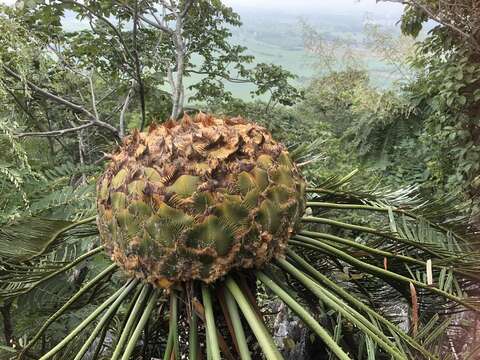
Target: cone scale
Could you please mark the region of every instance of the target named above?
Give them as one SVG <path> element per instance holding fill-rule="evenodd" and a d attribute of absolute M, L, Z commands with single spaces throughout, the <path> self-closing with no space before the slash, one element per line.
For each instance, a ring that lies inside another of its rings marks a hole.
<path fill-rule="evenodd" d="M 192 119 L 186 115 L 180 122 L 169 121 L 161 125 L 152 125 L 147 132 L 136 132 L 124 139 L 123 143 L 113 155 L 110 163 L 97 184 L 98 225 L 101 238 L 109 255 L 130 276 L 139 278 L 158 287 L 168 288 L 174 284 L 197 279 L 209 284 L 236 268 L 258 268 L 284 253 L 288 239 L 296 227 L 305 207 L 305 183 L 284 146 L 273 140 L 271 134 L 264 128 L 241 118 L 221 119 L 200 113 Z"/>

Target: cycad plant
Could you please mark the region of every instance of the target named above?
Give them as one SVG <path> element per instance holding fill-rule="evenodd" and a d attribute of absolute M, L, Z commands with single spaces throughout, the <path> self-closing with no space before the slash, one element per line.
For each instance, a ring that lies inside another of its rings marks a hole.
<path fill-rule="evenodd" d="M 458 312 L 478 312 L 480 307 L 474 295 L 478 278 L 478 252 L 455 209 L 433 201 L 424 201 L 412 195 L 413 189 L 391 192 L 355 188 L 351 183 L 352 174 L 308 186 L 294 160 L 304 159 L 305 145 L 289 152 L 265 128 L 240 118 L 221 119 L 200 113 L 194 117 L 152 126 L 145 132 L 133 132 L 110 157 L 110 163 L 97 182 L 97 215 L 75 221 L 31 218 L 4 226 L 1 231 L 1 299 L 9 301 L 26 295 L 86 262 L 95 260 L 102 269 L 92 275 L 70 298 L 60 301 L 55 312 L 42 324 L 31 324 L 40 328 L 35 336 L 8 350 L 6 357 L 53 359 L 255 359 L 282 359 L 282 354 L 271 335 L 272 323 L 265 311 L 271 298 L 281 301 L 302 321 L 322 350 L 316 354 L 318 359 L 446 359 L 458 356 L 444 347 L 456 340 Z M 49 347 L 48 330 L 64 315 L 84 307 L 84 316 L 68 329 L 60 342 Z M 74 250 L 87 241 L 91 247 L 81 255 Z M 405 309 L 404 317 L 393 315 L 392 305 Z"/>

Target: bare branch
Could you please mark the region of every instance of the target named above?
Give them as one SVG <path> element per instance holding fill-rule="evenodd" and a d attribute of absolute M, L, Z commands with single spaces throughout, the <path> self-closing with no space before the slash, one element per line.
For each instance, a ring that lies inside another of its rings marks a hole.
<path fill-rule="evenodd" d="M 164 17 L 160 20 L 155 14 L 155 10 L 151 5 L 149 10 L 154 20 L 149 19 L 137 12 L 136 3 L 134 7 L 116 1 L 117 4 L 123 7 L 132 14 L 134 21 L 134 30 L 136 30 L 136 19 L 139 19 L 171 36 L 175 46 L 176 73 L 173 77 L 173 71 L 169 66 L 167 72 L 167 76 L 172 89 L 172 108 L 171 117 L 176 119 L 183 110 L 184 92 L 183 80 L 185 68 L 185 55 L 186 49 L 183 36 L 184 19 L 195 0 L 186 0 L 183 9 L 178 9 L 172 1 L 168 2 L 164 0 L 159 0 L 163 8 L 169 10 L 175 18 L 175 29 L 169 28 L 165 22 Z M 140 88 L 140 96 L 142 96 L 142 89 Z M 143 84 L 139 83 L 139 87 Z"/>
<path fill-rule="evenodd" d="M 171 97 L 176 91 L 176 87 L 175 82 L 173 76 L 173 72 L 171 67 L 167 65 L 167 78 L 169 82 L 172 89 L 172 92 Z"/>
<path fill-rule="evenodd" d="M 186 0 L 185 3 L 184 8 L 180 14 L 180 15 L 183 19 L 187 14 L 189 10 L 193 4 L 195 0 Z"/>
<path fill-rule="evenodd" d="M 22 79 L 22 77 L 6 65 L 2 64 L 1 67 L 7 74 L 20 81 L 25 81 L 28 87 L 40 95 L 50 100 L 74 110 L 75 113 L 82 113 L 87 116 L 90 120 L 90 122 L 82 126 L 86 125 L 91 126 L 93 125 L 107 129 L 113 133 L 118 137 L 118 130 L 113 126 L 107 123 L 100 120 L 97 116 L 93 114 L 88 110 L 82 106 L 65 99 L 59 96 L 41 88 L 38 86 L 27 80 Z M 52 131 L 55 133 L 59 131 L 62 132 L 58 135 L 63 135 L 63 130 Z M 75 130 L 65 129 L 66 132 L 77 131 Z M 50 133 L 52 132 L 43 132 L 39 133 L 33 133 L 38 134 Z M 59 134 L 55 134 L 51 136 L 55 136 Z"/>
<path fill-rule="evenodd" d="M 165 8 L 171 11 L 172 13 L 175 12 L 174 5 L 170 3 L 169 5 L 165 0 L 159 0 L 159 1 L 162 5 Z"/>
<path fill-rule="evenodd" d="M 79 131 L 89 127 L 97 125 L 96 122 L 92 121 L 91 122 L 75 127 L 65 129 L 49 131 L 41 132 L 30 132 L 20 133 L 16 134 L 16 137 L 21 138 L 26 137 L 30 137 L 34 136 L 39 137 L 49 137 L 62 136 L 62 135 L 70 133 Z"/>
<path fill-rule="evenodd" d="M 444 19 L 441 14 L 437 10 L 437 14 L 430 8 L 426 5 L 417 0 L 377 0 L 377 2 L 391 2 L 400 3 L 412 6 L 424 12 L 430 19 L 435 21 L 443 26 L 448 28 L 470 43 L 473 48 L 477 51 L 480 51 L 480 43 L 475 37 L 476 32 L 480 31 L 480 29 L 472 29 L 472 35 L 463 30 L 459 26 L 454 25 L 453 21 L 449 21 L 448 19 Z M 472 15 L 474 18 L 475 16 L 473 13 Z"/>
<path fill-rule="evenodd" d="M 218 76 L 222 79 L 228 81 L 232 83 L 237 83 L 241 84 L 246 83 L 251 83 L 252 81 L 248 79 L 235 78 L 230 76 L 227 74 L 226 76 L 220 75 L 222 76 Z M 209 75 L 210 73 L 206 71 L 200 71 L 192 69 L 190 69 L 189 68 L 188 73 L 193 73 L 201 75 Z"/>
<path fill-rule="evenodd" d="M 110 96 L 114 93 L 118 91 L 119 89 L 118 87 L 109 91 L 105 94 L 96 102 L 96 106 L 98 106 L 100 104 Z"/>
<path fill-rule="evenodd" d="M 90 87 L 91 97 L 92 105 L 95 117 L 95 118 L 98 122 L 99 118 L 98 111 L 97 111 L 95 95 L 93 83 L 92 79 L 92 75 L 88 77 L 88 79 Z"/>
<path fill-rule="evenodd" d="M 140 63 L 137 42 L 138 15 L 138 1 L 136 0 L 135 3 L 134 13 L 133 20 L 133 34 L 132 32 L 133 40 L 133 48 L 134 62 L 136 75 L 136 79 L 138 84 L 139 90 L 140 103 L 141 113 L 142 119 L 140 129 L 142 131 L 145 125 L 146 119 L 145 97 L 144 84 L 142 78 L 142 71 Z"/>
<path fill-rule="evenodd" d="M 167 33 L 171 35 L 172 33 L 173 35 L 173 30 L 169 28 L 158 23 L 152 21 L 142 15 L 138 15 L 138 18 L 150 25 Z"/>
<path fill-rule="evenodd" d="M 83 129 L 79 131 L 78 132 L 78 145 L 79 157 L 80 165 L 83 167 L 85 163 L 84 157 L 85 151 L 85 147 L 83 139 Z M 82 185 L 86 184 L 86 176 L 82 168 L 81 177 L 81 183 Z"/>
<path fill-rule="evenodd" d="M 89 111 L 80 105 L 74 103 L 41 88 L 26 79 L 25 81 L 29 88 L 30 88 L 41 95 L 53 101 L 66 106 L 79 113 L 83 113 L 88 117 L 92 119 L 96 119 L 94 115 Z M 2 64 L 2 69 L 9 75 L 17 79 L 17 80 L 22 81 L 22 77 L 6 65 Z"/>
<path fill-rule="evenodd" d="M 173 30 L 164 25 L 161 24 L 151 20 L 140 14 L 137 14 L 137 17 L 146 23 L 171 35 L 173 34 Z M 135 11 L 132 7 L 123 3 L 116 1 L 117 4 L 123 7 L 133 15 L 134 15 Z"/>
<path fill-rule="evenodd" d="M 94 126 L 101 127 L 107 129 L 112 132 L 118 137 L 118 129 L 117 129 L 113 126 L 103 121 L 99 120 L 94 120 L 96 121 L 92 121 Z"/>
<path fill-rule="evenodd" d="M 120 138 L 123 138 L 125 134 L 125 115 L 131 100 L 131 96 L 133 92 L 134 88 L 134 84 L 132 82 L 132 85 L 126 96 L 122 109 L 120 113 L 119 124 L 119 134 Z"/>
<path fill-rule="evenodd" d="M 166 25 L 164 21 L 162 19 L 158 18 L 153 9 L 148 10 L 157 23 L 158 24 L 163 27 L 166 27 Z M 165 15 L 165 9 L 164 11 L 163 18 Z"/>
<path fill-rule="evenodd" d="M 83 168 L 85 161 L 84 157 L 85 153 L 85 147 L 83 134 L 84 130 L 80 129 L 77 133 L 78 147 L 79 161 L 82 168 Z M 80 174 L 81 172 L 81 176 L 79 180 L 79 184 L 82 185 L 86 184 L 86 176 L 83 170 L 84 169 L 81 169 Z M 72 127 L 76 127 L 72 120 L 70 123 Z"/>
<path fill-rule="evenodd" d="M 180 115 L 183 110 L 183 97 L 184 89 L 183 80 L 185 68 L 185 45 L 183 35 L 184 18 L 182 15 L 187 13 L 180 12 L 173 12 L 175 19 L 175 30 L 173 35 L 173 39 L 175 46 L 176 70 L 176 75 L 174 81 L 175 86 L 174 86 L 172 94 L 172 107 L 171 118 L 176 119 Z M 191 6 L 190 1 L 187 1 L 185 7 L 186 11 Z M 164 4 L 164 0 L 160 1 Z"/>
<path fill-rule="evenodd" d="M 480 50 L 480 44 L 470 35 L 451 23 L 446 21 L 440 17 L 436 15 L 428 8 L 419 2 L 414 0 L 410 0 L 411 4 L 425 12 L 431 19 L 439 23 L 444 26 L 449 28 L 467 40 L 478 50 Z"/>

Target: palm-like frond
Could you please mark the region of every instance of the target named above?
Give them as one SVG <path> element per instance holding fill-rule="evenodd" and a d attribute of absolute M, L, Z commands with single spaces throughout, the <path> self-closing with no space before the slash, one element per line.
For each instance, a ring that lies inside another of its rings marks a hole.
<path fill-rule="evenodd" d="M 477 261 L 478 253 L 468 232 L 458 233 L 460 218 L 453 222 L 447 220 L 453 213 L 451 209 L 445 210 L 437 203 L 428 203 L 413 195 L 411 190 L 397 192 L 348 190 L 351 174 L 310 190 L 307 213 L 302 220 L 302 228 L 290 240 L 285 258 L 279 258 L 262 270 L 236 272 L 211 285 L 194 282 L 180 284 L 169 291 L 157 289 L 136 280 L 123 280 L 123 285 L 114 292 L 111 287 L 105 299 L 56 345 L 42 354 L 41 359 L 71 359 L 72 350 L 76 360 L 89 356 L 94 359 L 108 358 L 126 360 L 136 356 L 159 357 L 180 359 L 182 354 L 189 354 L 190 359 L 199 359 L 202 352 L 212 359 L 254 359 L 253 336 L 267 359 L 279 359 L 283 356 L 269 332 L 269 327 L 254 295 L 256 284 L 263 284 L 268 296 L 280 299 L 296 314 L 327 349 L 326 359 L 360 359 L 364 358 L 425 359 L 441 358 L 443 336 L 448 333 L 455 313 L 466 310 L 480 312 L 480 304 L 474 295 L 479 275 Z M 4 299 L 19 296 L 101 251 L 98 247 L 80 256 L 68 256 L 62 261 L 47 261 L 48 256 L 64 254 L 64 248 L 57 245 L 78 241 L 85 237 L 91 239 L 95 232 L 91 217 L 75 223 L 63 221 L 28 219 L 29 226 L 20 223 L 1 230 L 11 247 L 21 246 L 14 251 L 4 244 L 0 248 L 0 258 L 4 265 L 0 296 Z M 39 353 L 38 341 L 58 319 L 68 313 L 79 299 L 103 282 L 117 269 L 112 264 L 86 283 L 42 325 L 36 334 L 23 348 L 23 356 Z M 400 319 L 387 308 L 393 302 L 401 304 L 408 310 L 405 318 Z M 107 333 L 111 339 L 109 346 L 104 346 Z M 163 332 L 162 341 L 155 337 Z M 15 251 L 14 257 L 6 257 Z"/>
<path fill-rule="evenodd" d="M 97 247 L 77 256 L 78 250 L 85 251 L 85 244 L 78 244 L 83 239 L 97 235 L 96 227 L 91 224 L 95 217 L 76 222 L 49 219 L 27 218 L 12 224 L 5 225 L 0 231 L 2 241 L 0 247 L 0 297 L 5 300 L 28 292 L 43 284 L 57 275 L 64 273 L 73 268 L 83 261 L 101 252 L 102 246 Z"/>
<path fill-rule="evenodd" d="M 0 258 L 3 262 L 7 262 L 11 263 L 28 261 L 43 255 L 49 250 L 53 250 L 58 244 L 65 241 L 70 237 L 80 238 L 94 235 L 97 233 L 95 227 L 90 226 L 78 228 L 82 225 L 88 224 L 95 220 L 95 217 L 90 217 L 77 222 L 59 220 L 32 218 L 26 218 L 17 222 L 3 226 L 0 230 L 0 235 L 2 238 L 2 243 L 0 246 Z M 76 232 L 70 232 L 73 228 Z"/>

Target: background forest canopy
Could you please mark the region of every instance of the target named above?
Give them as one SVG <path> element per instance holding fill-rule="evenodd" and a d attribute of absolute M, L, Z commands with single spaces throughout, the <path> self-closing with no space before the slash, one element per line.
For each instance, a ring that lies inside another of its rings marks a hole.
<path fill-rule="evenodd" d="M 244 18 L 229 5 L 219 0 L 126 1 L 24 0 L 10 6 L 0 5 L 0 224 L 31 218 L 77 220 L 95 216 L 96 181 L 111 153 L 127 134 L 146 129 L 153 123 L 201 111 L 226 116 L 240 116 L 260 122 L 289 147 L 299 146 L 309 154 L 299 161 L 306 178 L 314 185 L 328 179 L 338 179 L 359 168 L 358 181 L 371 187 L 414 188 L 430 199 L 448 199 L 455 204 L 466 204 L 467 216 L 477 211 L 480 186 L 480 10 L 475 0 L 411 0 L 387 2 L 404 3 L 397 18 L 364 17 L 360 20 L 348 12 L 336 17 L 323 15 L 297 16 L 302 14 L 269 16 L 267 10 L 256 13 L 243 9 Z M 31 336 L 31 318 L 45 319 L 53 305 L 23 297 L 15 303 L 2 302 L 3 331 L 7 345 Z M 81 268 L 66 279 L 65 273 L 56 285 L 65 295 L 80 287 L 86 277 Z M 65 258 L 91 250 L 87 241 L 65 250 Z M 64 328 L 52 326 L 51 345 L 63 336 Z M 28 310 L 20 315 L 11 310 L 14 306 Z M 9 318 L 13 312 L 16 316 L 14 329 Z M 476 228 L 478 219 L 471 215 L 470 222 Z"/>

